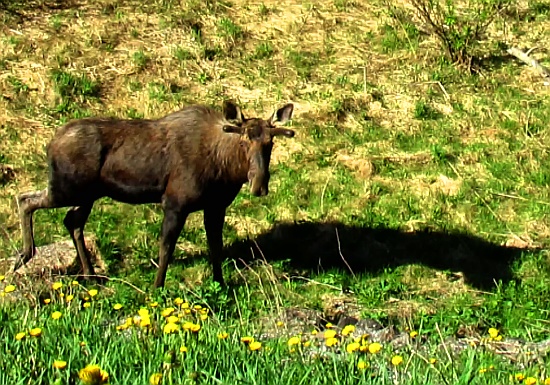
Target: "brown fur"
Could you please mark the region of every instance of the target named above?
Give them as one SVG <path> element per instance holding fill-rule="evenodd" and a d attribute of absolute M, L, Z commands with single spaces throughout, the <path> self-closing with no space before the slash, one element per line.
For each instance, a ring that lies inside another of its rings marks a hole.
<path fill-rule="evenodd" d="M 191 105 L 157 120 L 130 120 L 89 118 L 72 121 L 59 129 L 47 148 L 49 168 L 49 184 L 46 190 L 21 194 L 18 198 L 23 236 L 23 250 L 13 269 L 17 269 L 31 259 L 35 252 L 32 228 L 32 214 L 36 209 L 71 206 L 64 223 L 72 238 L 86 276 L 94 275 L 94 270 L 84 243 L 83 229 L 95 200 L 104 197 L 131 204 L 161 203 L 164 212 L 159 255 L 159 268 L 155 282 L 156 287 L 164 285 L 168 263 L 172 256 L 176 241 L 190 212 L 204 210 L 204 221 L 215 280 L 224 283 L 221 269 L 222 233 L 226 209 L 232 202 L 245 182 L 250 181 L 251 192 L 258 196 L 268 194 L 269 166 L 273 137 L 277 135 L 293 137 L 294 131 L 275 127 L 274 122 L 284 122 L 291 118 L 293 107 L 289 103 L 277 111 L 268 120 L 244 118 L 239 108 L 231 102 L 225 102 L 222 113 L 202 105 Z"/>

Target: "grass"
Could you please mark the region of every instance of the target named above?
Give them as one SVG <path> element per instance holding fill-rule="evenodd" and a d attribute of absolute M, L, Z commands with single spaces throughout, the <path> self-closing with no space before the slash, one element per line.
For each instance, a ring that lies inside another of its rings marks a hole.
<path fill-rule="evenodd" d="M 104 199 L 95 203 L 85 234 L 93 234 L 111 280 L 101 286 L 71 284 L 73 278 L 48 274 L 37 278 L 10 274 L 8 261 L 0 259 L 0 311 L 2 356 L 29 357 L 15 362 L 0 361 L 0 383 L 75 383 L 80 369 L 93 362 L 108 372 L 111 384 L 144 384 L 155 373 L 163 373 L 165 383 L 313 383 L 418 383 L 491 384 L 543 383 L 550 375 L 545 343 L 550 339 L 549 178 L 549 89 L 531 68 L 505 57 L 489 62 L 477 73 L 465 75 L 445 59 L 436 39 L 425 32 L 399 3 L 322 0 L 314 3 L 264 1 L 260 3 L 186 1 L 186 8 L 170 1 L 88 2 L 77 10 L 64 3 L 51 8 L 41 2 L 10 2 L 1 18 L 7 27 L 0 30 L 0 257 L 10 258 L 21 243 L 15 196 L 24 191 L 45 188 L 47 175 L 44 149 L 60 123 L 83 116 L 104 115 L 134 119 L 158 117 L 192 102 L 219 105 L 226 96 L 238 100 L 247 116 L 268 117 L 278 105 L 293 101 L 295 138 L 278 140 L 273 150 L 269 196 L 254 199 L 245 187 L 228 210 L 224 232 L 227 258 L 223 266 L 228 288 L 212 285 L 201 213 L 191 214 L 178 244 L 164 291 L 152 291 L 162 214 L 158 206 L 130 206 Z M 493 51 L 506 39 L 522 47 L 550 43 L 547 3 L 520 2 L 500 16 L 483 43 Z M 381 342 L 381 352 L 345 351 L 353 337 L 340 335 L 347 318 L 374 320 L 396 335 L 385 339 L 373 331 L 358 346 Z M 179 327 L 186 321 L 201 324 L 201 330 L 165 334 L 162 311 L 178 298 L 209 309 L 207 319 L 183 312 Z M 66 209 L 36 212 L 34 223 L 37 246 L 69 239 L 62 223 Z M 128 317 L 134 317 L 142 306 L 150 309 L 152 326 L 120 328 Z M 337 346 L 326 347 L 327 322 L 339 333 Z M 254 352 L 240 338 L 252 335 L 262 346 Z M 527 356 L 513 350 L 514 342 L 534 352 Z M 301 333 L 301 345 L 288 347 L 288 340 Z M 53 360 L 67 360 L 66 369 L 54 369 Z M 169 351 L 175 351 L 176 362 L 162 363 Z M 535 50 L 532 55 L 548 66 L 544 53 Z M 34 326 L 43 331 L 37 339 L 27 334 Z M 64 285 L 60 292 L 50 286 L 61 279 Z M 390 362 L 395 355 L 404 359 L 397 367 Z M 87 291 L 95 287 L 100 293 L 92 299 Z M 54 310 L 63 313 L 59 320 L 50 318 Z M 25 330 L 27 336 L 19 342 L 14 337 Z M 489 337 L 493 327 L 502 337 Z"/>

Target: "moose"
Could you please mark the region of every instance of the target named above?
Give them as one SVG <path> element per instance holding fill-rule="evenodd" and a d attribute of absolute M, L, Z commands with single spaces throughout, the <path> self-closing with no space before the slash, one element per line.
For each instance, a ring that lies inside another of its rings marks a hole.
<path fill-rule="evenodd" d="M 222 262 L 223 241 L 222 234 L 227 206 L 231 204 L 245 183 L 249 183 L 251 195 L 267 196 L 270 177 L 269 167 L 274 136 L 294 137 L 295 131 L 279 126 L 292 119 L 293 104 L 286 104 L 277 110 L 266 120 L 258 118 L 245 118 L 240 107 L 230 100 L 224 100 L 222 111 L 202 104 L 189 105 L 158 119 L 126 119 L 91 117 L 70 121 L 58 130 L 46 148 L 49 171 L 48 186 L 44 190 L 22 193 L 17 197 L 21 226 L 23 247 L 14 264 L 14 272 L 26 264 L 36 253 L 33 233 L 32 216 L 37 209 L 69 207 L 63 222 L 70 235 L 80 261 L 84 278 L 92 278 L 95 273 L 84 239 L 83 231 L 94 202 L 103 197 L 130 204 L 161 204 L 163 215 L 159 249 L 158 269 L 154 284 L 155 288 L 164 287 L 168 265 L 172 259 L 176 243 L 190 213 L 202 210 L 210 260 L 213 270 L 213 279 L 223 285 Z"/>

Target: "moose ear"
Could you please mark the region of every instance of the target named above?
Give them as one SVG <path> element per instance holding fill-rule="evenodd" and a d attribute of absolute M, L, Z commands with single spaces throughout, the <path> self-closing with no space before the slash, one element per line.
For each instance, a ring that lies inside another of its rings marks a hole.
<path fill-rule="evenodd" d="M 223 114 L 226 120 L 239 124 L 243 122 L 243 116 L 240 108 L 234 103 L 232 101 L 226 100 L 223 104 Z"/>
<path fill-rule="evenodd" d="M 230 125 L 224 125 L 222 129 L 223 129 L 224 132 L 229 133 L 243 134 L 244 132 L 244 128 Z"/>
<path fill-rule="evenodd" d="M 287 121 L 291 119 L 293 111 L 293 104 L 286 104 L 286 105 L 279 109 L 274 113 L 273 114 L 270 119 L 270 123 L 273 125 L 274 123 L 278 122 L 282 124 L 286 123 Z"/>

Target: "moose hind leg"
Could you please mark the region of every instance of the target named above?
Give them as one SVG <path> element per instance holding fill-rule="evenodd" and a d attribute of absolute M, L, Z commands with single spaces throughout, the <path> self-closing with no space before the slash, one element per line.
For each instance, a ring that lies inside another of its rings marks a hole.
<path fill-rule="evenodd" d="M 32 218 L 35 211 L 39 209 L 57 207 L 54 203 L 48 190 L 43 190 L 24 193 L 18 196 L 17 201 L 19 209 L 19 214 L 22 234 L 23 248 L 15 262 L 13 270 L 15 271 L 27 263 L 34 255 L 36 251 L 33 233 L 33 222 Z"/>
<path fill-rule="evenodd" d="M 70 208 L 64 219 L 64 224 L 71 237 L 81 263 L 84 276 L 93 276 L 95 273 L 91 260 L 89 252 L 86 247 L 84 237 L 83 231 L 93 205 L 93 203 L 71 208 Z"/>

